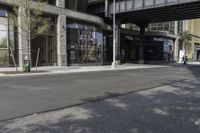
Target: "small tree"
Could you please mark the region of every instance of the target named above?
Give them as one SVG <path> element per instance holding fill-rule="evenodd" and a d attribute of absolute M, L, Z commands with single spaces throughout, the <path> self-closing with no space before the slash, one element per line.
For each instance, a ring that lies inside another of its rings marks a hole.
<path fill-rule="evenodd" d="M 31 39 L 33 39 L 37 36 L 43 34 L 43 33 L 48 31 L 50 27 L 51 20 L 47 18 L 44 17 L 43 14 L 42 10 L 45 2 L 47 0 L 35 0 L 35 2 L 34 2 L 31 0 L 9 0 L 10 4 L 13 5 L 13 8 L 11 12 L 9 12 L 8 16 L 11 23 L 15 26 L 21 29 L 22 32 L 18 32 L 18 34 L 20 34 L 26 38 L 27 45 L 28 47 L 27 51 L 28 55 L 27 54 L 28 60 L 28 70 L 30 70 L 30 64 L 31 56 L 30 58 L 31 48 Z M 19 16 L 21 20 L 20 24 L 18 21 L 18 18 Z M 22 11 L 20 13 L 19 9 L 20 7 Z M 19 31 L 18 29 L 17 31 Z"/>
<path fill-rule="evenodd" d="M 6 37 L 2 38 L 2 40 L 0 42 L 0 48 L 7 48 L 7 38 Z"/>
<path fill-rule="evenodd" d="M 184 47 L 185 52 L 184 53 L 184 65 L 186 62 L 186 54 L 189 53 L 190 49 L 191 51 L 191 45 L 190 40 L 191 42 L 192 38 L 191 34 L 187 31 L 186 31 L 182 33 L 180 37 L 180 40 L 182 44 Z"/>

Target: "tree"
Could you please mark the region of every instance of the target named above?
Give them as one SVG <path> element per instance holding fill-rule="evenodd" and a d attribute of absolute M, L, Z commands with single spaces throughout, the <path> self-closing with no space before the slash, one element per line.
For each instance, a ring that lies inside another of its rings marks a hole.
<path fill-rule="evenodd" d="M 192 40 L 192 36 L 191 35 L 188 31 L 184 31 L 181 35 L 180 38 L 180 40 L 182 44 L 184 47 L 185 52 L 184 55 L 184 64 L 186 64 L 186 56 L 187 52 L 188 52 L 188 54 L 191 49 L 189 48 L 191 48 L 191 44 L 190 41 Z"/>
<path fill-rule="evenodd" d="M 49 30 L 51 24 L 51 20 L 48 18 L 44 17 L 42 10 L 46 0 L 34 0 L 36 1 L 30 0 L 9 0 L 9 3 L 14 6 L 11 12 L 9 12 L 8 16 L 11 23 L 22 30 L 22 32 L 18 32 L 18 34 L 20 34 L 26 38 L 27 45 L 28 47 L 27 51 L 28 55 L 27 54 L 29 65 L 29 71 L 30 69 L 30 64 L 31 56 L 30 58 L 31 46 L 31 39 L 33 39 L 39 35 L 40 35 Z M 20 17 L 21 18 L 20 23 L 18 21 L 18 17 Z M 19 9 L 20 7 L 21 11 Z M 18 29 L 17 31 L 19 31 Z"/>
<path fill-rule="evenodd" d="M 7 38 L 5 37 L 1 39 L 0 44 L 0 48 L 7 48 Z"/>

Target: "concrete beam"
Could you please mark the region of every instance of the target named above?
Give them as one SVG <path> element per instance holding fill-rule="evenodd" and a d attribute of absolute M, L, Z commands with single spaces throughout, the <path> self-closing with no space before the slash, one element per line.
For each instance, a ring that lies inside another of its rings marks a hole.
<path fill-rule="evenodd" d="M 68 18 L 70 18 L 83 21 L 92 23 L 102 26 L 100 27 L 104 27 L 104 20 L 102 18 L 92 15 L 85 13 L 80 12 L 68 9 L 66 9 L 64 8 L 65 4 L 65 0 L 57 0 L 57 6 L 49 5 L 50 4 L 45 4 L 43 9 L 41 10 L 45 13 L 55 15 L 63 14 L 64 15 Z M 13 1 L 3 0 L 0 0 L 0 4 L 9 6 L 13 6 L 11 5 L 16 3 Z M 36 5 L 36 2 L 32 2 L 33 6 Z"/>

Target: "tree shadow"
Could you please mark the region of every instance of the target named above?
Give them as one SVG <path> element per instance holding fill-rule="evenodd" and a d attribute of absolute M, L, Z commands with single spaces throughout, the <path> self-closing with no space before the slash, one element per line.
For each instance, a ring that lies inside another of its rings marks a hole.
<path fill-rule="evenodd" d="M 181 68 L 185 69 L 185 72 L 187 70 L 191 72 L 195 77 L 200 77 L 200 71 L 199 67 L 200 69 L 200 64 L 185 64 L 187 65 L 182 64 L 172 63 L 170 64 L 165 64 L 168 66 L 176 67 L 181 69 Z"/>

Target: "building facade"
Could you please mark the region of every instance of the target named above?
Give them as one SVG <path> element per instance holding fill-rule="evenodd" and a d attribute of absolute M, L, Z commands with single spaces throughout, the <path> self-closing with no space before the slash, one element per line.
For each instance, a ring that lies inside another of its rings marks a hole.
<path fill-rule="evenodd" d="M 145 32 L 143 46 L 144 44 L 144 61 L 145 63 L 156 62 L 165 62 L 174 61 L 174 52 L 175 48 L 174 47 L 177 42 L 178 36 L 173 33 L 177 32 L 174 30 L 175 22 L 167 22 L 163 23 L 159 23 L 149 24 Z M 132 24 L 123 24 L 121 29 L 126 29 L 131 30 L 136 32 L 135 34 L 131 36 L 132 40 L 131 39 L 126 37 L 122 43 L 121 41 L 121 47 L 123 51 L 123 54 L 121 54 L 126 56 L 124 60 L 130 62 L 137 62 L 139 59 L 139 46 L 141 45 L 139 33 L 140 28 L 136 25 Z"/>
<path fill-rule="evenodd" d="M 189 42 L 186 47 L 186 54 L 189 60 L 192 61 L 198 61 L 199 63 L 200 59 L 200 19 L 195 19 L 191 20 L 185 20 L 183 23 L 183 31 L 188 31 L 190 34 L 192 38 Z M 182 44 L 180 47 L 180 51 L 185 50 L 185 48 Z"/>
<path fill-rule="evenodd" d="M 43 8 L 43 16 L 46 18 L 50 18 L 52 22 L 49 31 L 42 34 L 31 40 L 31 50 L 29 50 L 25 36 L 21 26 L 16 27 L 9 22 L 8 13 L 12 8 L 12 1 L 4 0 L 0 0 L 0 66 L 13 66 L 15 61 L 18 66 L 22 67 L 28 55 L 31 55 L 31 62 L 32 66 L 36 66 L 36 58 L 38 49 L 40 49 L 40 55 L 38 61 L 38 66 L 50 66 L 54 65 L 61 66 L 66 66 L 73 62 L 71 58 L 75 58 L 81 62 L 97 62 L 99 63 L 103 56 L 101 48 L 102 48 L 102 36 L 101 31 L 104 27 L 104 22 L 102 18 L 92 15 L 85 13 L 87 6 L 87 0 L 83 0 L 80 2 L 77 0 L 51 0 L 45 1 L 46 3 Z M 69 36 L 75 32 L 71 29 L 76 29 L 78 34 L 74 37 Z M 72 49 L 74 43 L 76 43 L 75 50 L 76 48 L 76 53 L 73 55 Z M 24 12 L 23 7 L 18 6 L 19 14 Z M 21 19 L 18 15 L 18 23 L 20 26 Z M 34 1 L 30 4 L 35 4 L 36 0 L 32 0 Z M 74 42 L 73 42 L 73 38 L 78 39 Z"/>
<path fill-rule="evenodd" d="M 200 48 L 200 19 L 191 19 L 193 20 L 188 20 L 165 22 L 149 24 L 147 28 L 146 27 L 146 31 L 161 33 L 165 33 L 173 35 L 178 35 L 174 38 L 175 37 L 171 37 L 163 36 L 157 40 L 161 41 L 163 38 L 166 42 L 167 39 L 169 42 L 172 42 L 172 48 L 171 46 L 174 55 L 173 56 L 173 60 L 181 62 L 182 58 L 184 55 L 185 46 L 181 43 L 179 39 L 182 32 L 183 33 L 184 31 L 188 31 L 192 38 L 191 42 L 190 40 L 186 47 L 186 55 L 189 61 L 200 61 Z M 121 26 L 123 27 L 121 28 L 126 28 L 138 31 L 140 30 L 138 26 L 134 24 L 126 24 Z M 156 36 L 153 38 L 157 38 Z"/>

